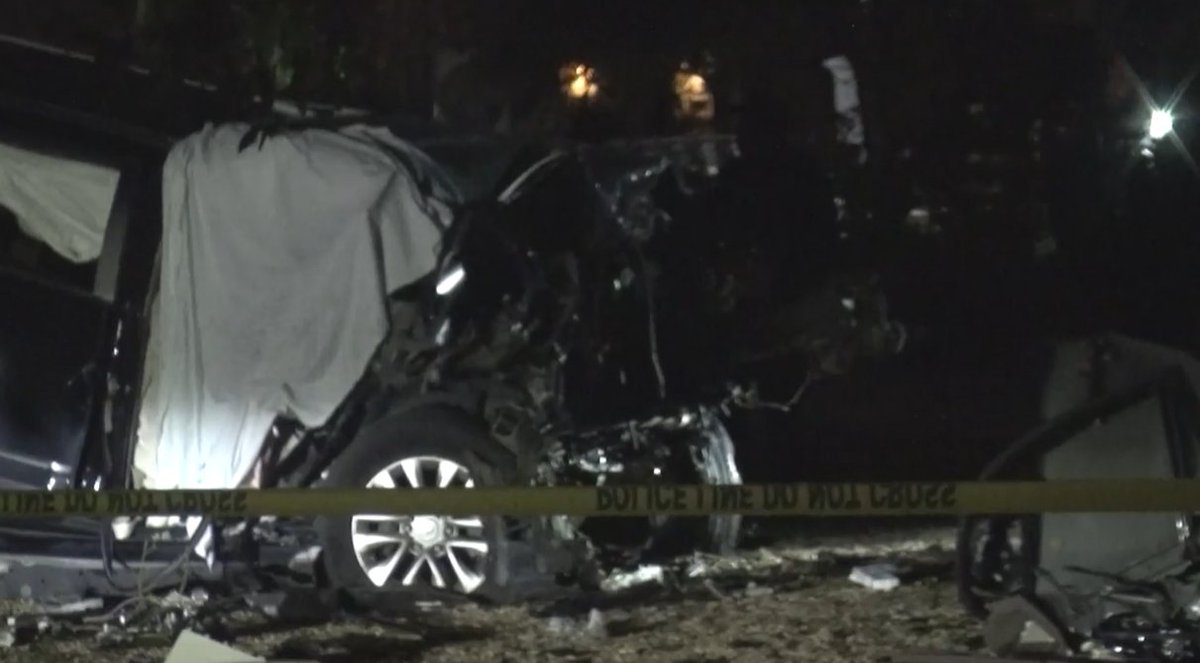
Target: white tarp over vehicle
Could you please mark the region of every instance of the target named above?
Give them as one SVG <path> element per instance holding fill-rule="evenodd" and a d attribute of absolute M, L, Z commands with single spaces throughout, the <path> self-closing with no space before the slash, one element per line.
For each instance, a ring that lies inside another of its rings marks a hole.
<path fill-rule="evenodd" d="M 22 231 L 49 246 L 58 254 L 74 263 L 85 263 L 98 259 L 119 178 L 119 171 L 102 166 L 38 153 L 8 145 L 0 144 L 0 204 L 13 212 Z"/>
<path fill-rule="evenodd" d="M 276 414 L 288 412 L 310 427 L 323 424 L 357 382 L 387 330 L 385 294 L 427 275 L 434 267 L 441 226 L 449 222 L 445 186 L 423 194 L 420 184 L 437 172 L 427 157 L 385 130 L 355 127 L 339 131 L 311 130 L 277 135 L 238 151 L 247 127 L 231 125 L 207 128 L 174 146 L 163 170 L 163 234 L 159 291 L 154 311 L 135 465 L 147 488 L 223 488 L 237 485 L 248 475 Z"/>

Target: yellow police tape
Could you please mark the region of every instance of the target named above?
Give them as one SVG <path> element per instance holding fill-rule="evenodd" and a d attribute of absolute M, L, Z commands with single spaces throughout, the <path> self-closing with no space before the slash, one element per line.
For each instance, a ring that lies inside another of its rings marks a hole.
<path fill-rule="evenodd" d="M 725 513 L 764 516 L 893 516 L 1073 512 L 1200 512 L 1200 480 L 1121 479 L 1117 480 L 1060 480 L 1040 482 L 958 482 L 806 483 L 756 485 L 557 487 L 498 487 L 390 490 L 370 489 L 172 490 L 80 491 L 0 491 L 0 518 L 76 516 L 203 515 L 218 517 L 348 515 L 353 514 L 434 514 L 458 516 L 523 516 L 546 515 L 597 516 L 702 515 Z"/>

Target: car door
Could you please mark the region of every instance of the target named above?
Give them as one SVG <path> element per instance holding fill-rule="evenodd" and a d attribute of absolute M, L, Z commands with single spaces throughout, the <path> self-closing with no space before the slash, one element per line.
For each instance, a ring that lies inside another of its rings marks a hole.
<path fill-rule="evenodd" d="M 99 424 L 97 415 L 107 356 L 111 355 L 116 272 L 125 228 L 122 199 L 128 197 L 129 181 L 116 166 L 84 160 L 68 153 L 45 154 L 28 144 L 15 143 L 0 135 L 0 489 L 50 489 L 72 487 L 81 479 L 81 467 L 87 443 Z"/>

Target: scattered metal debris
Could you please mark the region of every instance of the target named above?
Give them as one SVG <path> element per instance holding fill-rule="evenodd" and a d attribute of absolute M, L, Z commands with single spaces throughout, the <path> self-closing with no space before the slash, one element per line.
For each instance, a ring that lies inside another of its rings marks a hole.
<path fill-rule="evenodd" d="M 982 516 L 963 520 L 959 541 L 959 597 L 970 612 L 988 615 L 986 645 L 1000 656 L 1044 653 L 1083 655 L 1094 660 L 1181 662 L 1200 660 L 1200 612 L 1191 608 L 1200 602 L 1200 569 L 1196 556 L 1196 517 L 1190 513 L 1047 513 L 1024 516 Z M 1047 422 L 1001 454 L 988 468 L 985 478 L 1096 479 L 1132 476 L 1163 479 L 1196 477 L 1195 467 L 1182 460 L 1200 437 L 1194 359 L 1170 349 L 1110 334 L 1065 344 L 1056 350 L 1057 375 L 1048 382 L 1046 400 Z"/>
<path fill-rule="evenodd" d="M 134 641 L 134 634 L 117 625 L 109 624 L 104 624 L 96 634 L 95 637 L 97 644 L 103 647 L 115 647 L 129 644 Z"/>
<path fill-rule="evenodd" d="M 692 579 L 699 578 L 709 578 L 733 572 L 746 572 L 750 567 L 741 557 L 727 556 L 719 556 L 700 553 L 695 553 L 688 563 L 685 573 L 686 578 Z"/>
<path fill-rule="evenodd" d="M 992 605 L 985 625 L 984 638 L 989 650 L 999 655 L 1067 655 L 1072 650 L 1066 634 L 1051 615 L 1025 597 L 1017 596 L 999 601 Z"/>
<path fill-rule="evenodd" d="M 101 610 L 104 605 L 103 600 L 99 598 L 91 598 L 62 604 L 48 605 L 41 606 L 40 612 L 44 615 L 49 616 L 65 616 L 80 615 Z"/>
<path fill-rule="evenodd" d="M 900 586 L 900 580 L 897 575 L 898 571 L 896 565 L 891 563 L 878 563 L 854 567 L 849 576 L 850 581 L 876 591 L 890 591 Z"/>
<path fill-rule="evenodd" d="M 644 565 L 631 572 L 614 572 L 601 582 L 601 588 L 608 592 L 616 592 L 647 584 L 657 584 L 662 585 L 667 581 L 664 567 L 660 565 Z"/>

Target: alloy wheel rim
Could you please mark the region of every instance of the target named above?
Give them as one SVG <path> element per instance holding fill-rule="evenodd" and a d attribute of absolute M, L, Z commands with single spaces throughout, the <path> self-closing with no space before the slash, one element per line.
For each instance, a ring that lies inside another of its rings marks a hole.
<path fill-rule="evenodd" d="M 361 514 L 351 517 L 351 541 L 359 567 L 374 586 L 381 587 L 396 582 L 405 587 L 429 587 L 471 594 L 486 581 L 485 569 L 490 546 L 485 536 L 483 519 L 476 517 L 451 517 L 422 514 L 410 516 Z M 435 488 L 473 488 L 475 484 L 468 468 L 453 460 L 436 456 L 414 456 L 397 460 L 374 475 L 365 487 L 376 489 Z"/>

